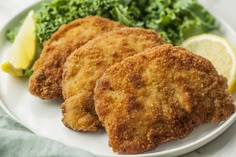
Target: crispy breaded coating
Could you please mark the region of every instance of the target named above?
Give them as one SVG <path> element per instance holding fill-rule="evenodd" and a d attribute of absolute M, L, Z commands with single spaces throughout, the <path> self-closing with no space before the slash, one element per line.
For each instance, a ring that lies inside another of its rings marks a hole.
<path fill-rule="evenodd" d="M 61 26 L 59 30 L 53 34 L 51 38 L 46 42 L 45 42 L 43 50 L 41 55 L 39 59 L 35 63 L 33 67 L 34 73 L 30 78 L 29 85 L 29 91 L 34 95 L 44 99 L 62 98 L 62 89 L 61 84 L 62 78 L 63 66 L 68 56 L 76 49 L 80 47 L 98 35 L 102 33 L 114 30 L 120 29 L 123 25 L 117 22 L 112 21 L 108 19 L 97 16 L 87 16 L 87 17 L 76 20 L 68 24 Z"/>
<path fill-rule="evenodd" d="M 130 154 L 140 153 L 151 150 L 163 143 L 183 138 L 190 134 L 193 129 L 203 123 L 214 122 L 220 122 L 226 120 L 235 110 L 232 99 L 227 90 L 227 82 L 225 78 L 217 73 L 210 61 L 194 54 L 181 47 L 174 47 L 170 45 L 163 45 L 128 58 L 117 64 L 109 68 L 97 82 L 94 93 L 95 108 L 100 120 L 108 133 L 109 139 L 109 144 L 115 152 Z"/>
<path fill-rule="evenodd" d="M 105 71 L 108 68 L 115 63 L 119 62 L 128 57 L 143 51 L 146 49 L 160 45 L 165 43 L 158 33 L 154 31 L 137 28 L 122 28 L 122 29 L 106 33 L 105 33 L 90 41 L 85 45 L 79 49 L 74 51 L 68 58 L 65 64 L 63 74 L 63 81 L 62 85 L 63 89 L 63 94 L 65 101 L 62 105 L 62 111 L 64 116 L 62 120 L 65 125 L 66 126 L 74 130 L 81 131 L 96 131 L 100 124 L 96 113 L 94 107 L 93 92 L 96 82 Z"/>

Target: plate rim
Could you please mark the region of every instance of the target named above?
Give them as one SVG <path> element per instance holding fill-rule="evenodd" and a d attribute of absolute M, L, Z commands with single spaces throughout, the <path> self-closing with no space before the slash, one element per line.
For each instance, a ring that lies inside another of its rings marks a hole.
<path fill-rule="evenodd" d="M 229 118 L 223 122 L 219 123 L 220 126 L 211 131 L 209 134 L 205 135 L 199 139 L 194 141 L 189 144 L 181 146 L 177 148 L 173 148 L 169 150 L 165 150 L 161 152 L 155 152 L 140 154 L 128 155 L 116 154 L 114 153 L 113 157 L 127 156 L 134 157 L 150 157 L 168 155 L 168 156 L 173 155 L 181 155 L 186 153 L 191 152 L 203 146 L 217 138 L 220 135 L 232 125 L 236 120 L 236 112 L 232 115 Z M 51 0 L 47 0 L 41 1 L 37 0 L 30 5 L 21 9 L 16 12 L 7 20 L 0 27 L 0 34 L 4 34 L 8 26 L 14 21 L 25 14 L 30 10 L 46 2 L 50 1 Z M 32 131 L 35 135 L 40 136 L 41 136 L 41 134 L 27 126 L 28 125 L 15 117 L 8 108 L 1 97 L 0 95 L 0 106 L 3 110 L 5 112 L 12 118 L 23 126 L 27 128 Z M 213 15 L 219 22 L 224 24 L 224 26 L 225 26 L 236 35 L 236 31 L 223 19 L 216 15 Z M 92 152 L 81 148 L 77 148 L 75 147 L 73 148 L 80 149 L 81 149 L 96 156 L 111 157 L 111 156 L 106 155 Z M 65 145 L 69 147 L 73 147 L 73 146 L 69 146 L 65 144 Z M 48 137 L 42 136 L 46 139 Z M 57 141 L 63 144 L 65 143 L 58 141 Z"/>

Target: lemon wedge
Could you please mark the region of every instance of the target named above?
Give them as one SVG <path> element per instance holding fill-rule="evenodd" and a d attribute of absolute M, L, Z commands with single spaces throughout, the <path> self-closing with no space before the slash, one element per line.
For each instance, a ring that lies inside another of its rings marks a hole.
<path fill-rule="evenodd" d="M 223 38 L 216 35 L 210 34 L 204 34 L 200 35 L 194 36 L 186 40 L 181 45 L 194 53 L 210 60 L 218 72 L 220 74 L 224 76 L 228 79 L 228 87 L 230 92 L 232 93 L 236 91 L 236 52 L 232 45 L 231 46 L 230 42 Z"/>
<path fill-rule="evenodd" d="M 9 49 L 9 50 L 6 55 L 6 61 L 3 62 L 1 67 L 3 71 L 8 73 L 14 76 L 23 76 L 23 72 L 21 71 L 28 69 L 32 63 L 36 54 L 36 38 L 35 29 L 36 31 L 35 16 L 34 11 L 30 11 L 27 16 L 17 34 L 15 40 Z"/>

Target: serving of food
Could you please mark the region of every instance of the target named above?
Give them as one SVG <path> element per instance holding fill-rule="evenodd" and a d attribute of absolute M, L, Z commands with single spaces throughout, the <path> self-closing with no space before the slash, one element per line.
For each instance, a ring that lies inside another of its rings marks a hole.
<path fill-rule="evenodd" d="M 230 42 L 236 43 L 235 39 L 236 33 L 222 21 L 218 20 L 213 16 L 196 0 L 151 0 L 145 1 L 103 0 L 53 0 L 41 2 L 31 7 L 19 17 L 12 20 L 2 31 L 3 43 L 0 47 L 1 52 L 0 95 L 4 104 L 3 108 L 21 123 L 37 134 L 59 141 L 70 146 L 81 148 L 99 156 L 114 156 L 118 154 L 132 154 L 149 156 L 180 155 L 198 148 L 218 136 L 236 120 L 235 108 L 236 74 L 236 51 Z"/>

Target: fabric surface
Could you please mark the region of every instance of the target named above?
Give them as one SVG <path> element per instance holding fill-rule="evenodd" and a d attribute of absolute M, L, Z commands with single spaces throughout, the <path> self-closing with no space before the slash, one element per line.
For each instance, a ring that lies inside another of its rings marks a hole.
<path fill-rule="evenodd" d="M 34 134 L 29 130 L 18 123 L 16 122 L 11 118 L 3 111 L 1 107 L 0 108 L 0 157 L 81 157 L 93 157 L 93 155 L 92 155 L 87 152 L 77 149 L 71 148 L 57 142 L 41 137 L 38 136 Z"/>

